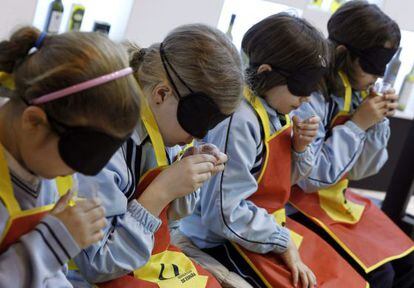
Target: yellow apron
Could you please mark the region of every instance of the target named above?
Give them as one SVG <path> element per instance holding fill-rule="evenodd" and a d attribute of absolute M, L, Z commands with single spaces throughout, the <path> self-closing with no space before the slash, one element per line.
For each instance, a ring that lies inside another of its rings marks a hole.
<path fill-rule="evenodd" d="M 167 206 L 160 215 L 162 222 L 161 226 L 154 236 L 155 240 L 152 255 L 146 265 L 134 271 L 130 274 L 108 282 L 98 284 L 99 287 L 111 288 L 144 287 L 179 288 L 188 288 L 221 287 L 215 278 L 208 272 L 189 258 L 176 247 L 170 244 L 170 235 L 168 225 Z M 158 167 L 148 171 L 141 177 L 137 189 L 138 193 L 134 196 L 137 198 L 146 188 L 151 182 L 168 164 L 164 142 L 160 133 L 155 119 L 147 103 L 144 99 L 141 114 L 142 120 L 151 140 L 154 149 Z"/>
<path fill-rule="evenodd" d="M 15 197 L 13 191 L 12 184 L 8 167 L 5 157 L 3 148 L 0 144 L 0 197 L 9 212 L 9 218 L 1 237 L 0 253 L 4 252 L 9 246 L 18 241 L 21 236 L 33 230 L 38 225 L 41 220 L 54 206 L 54 204 L 38 207 L 26 210 L 21 210 L 20 206 Z M 56 182 L 58 190 L 60 196 L 63 196 L 68 190 L 72 188 L 72 179 L 71 175 L 66 177 L 60 177 L 56 178 Z"/>

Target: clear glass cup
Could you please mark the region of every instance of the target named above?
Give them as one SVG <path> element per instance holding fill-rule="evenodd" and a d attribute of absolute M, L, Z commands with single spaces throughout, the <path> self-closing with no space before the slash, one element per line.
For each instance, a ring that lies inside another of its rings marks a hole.
<path fill-rule="evenodd" d="M 202 141 L 194 141 L 194 155 L 199 154 L 208 154 L 214 156 L 218 159 L 218 158 L 220 154 L 220 150 L 213 144 Z"/>
<path fill-rule="evenodd" d="M 74 206 L 79 201 L 83 201 L 89 199 L 97 198 L 98 194 L 99 186 L 94 177 L 85 176 L 81 176 L 86 178 L 87 180 L 83 182 L 83 183 L 82 187 L 79 187 L 79 182 L 77 178 L 73 176 L 73 189 L 72 187 L 73 194 L 72 198 L 69 203 L 69 205 Z"/>
<path fill-rule="evenodd" d="M 383 96 L 385 92 L 386 92 L 392 88 L 390 83 L 382 81 L 377 81 L 373 87 L 372 91 L 377 95 L 379 96 Z"/>

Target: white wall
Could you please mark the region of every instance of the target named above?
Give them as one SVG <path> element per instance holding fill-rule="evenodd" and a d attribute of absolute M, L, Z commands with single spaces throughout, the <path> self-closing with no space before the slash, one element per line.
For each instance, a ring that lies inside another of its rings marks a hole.
<path fill-rule="evenodd" d="M 141 46 L 146 47 L 155 42 L 159 42 L 165 37 L 168 32 L 179 25 L 197 22 L 217 26 L 224 0 L 136 0 L 132 10 L 129 23 L 126 31 L 125 38 L 135 42 Z"/>
<path fill-rule="evenodd" d="M 407 30 L 414 31 L 414 21 L 413 17 L 414 7 L 414 0 L 384 0 L 382 8 L 390 17 L 396 20 L 399 25 L 401 29 Z"/>
<path fill-rule="evenodd" d="M 0 19 L 0 39 L 4 39 L 10 35 L 12 30 L 15 30 L 17 26 L 31 25 L 33 18 L 35 9 L 36 1 L 34 0 L 0 0 L 0 10 L 1 14 Z"/>

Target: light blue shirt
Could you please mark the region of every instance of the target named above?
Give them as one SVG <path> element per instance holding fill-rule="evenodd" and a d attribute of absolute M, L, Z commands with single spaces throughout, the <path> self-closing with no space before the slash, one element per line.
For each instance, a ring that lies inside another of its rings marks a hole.
<path fill-rule="evenodd" d="M 277 223 L 272 215 L 264 209 L 257 206 L 248 198 L 256 192 L 258 188 L 257 178 L 261 169 L 257 169 L 257 164 L 262 162 L 263 139 L 261 133 L 261 126 L 254 110 L 245 100 L 232 117 L 222 122 L 208 134 L 204 141 L 215 145 L 227 154 L 229 158 L 224 171 L 215 176 L 203 186 L 201 190 L 200 201 L 197 205 L 194 213 L 180 221 L 180 230 L 187 236 L 200 248 L 208 248 L 220 245 L 228 240 L 236 242 L 248 250 L 259 253 L 265 253 L 272 251 L 281 253 L 286 250 L 290 238 L 288 230 Z M 302 176 L 308 174 L 312 166 L 310 154 L 307 149 L 304 153 L 299 154 L 292 151 L 292 181 L 297 182 Z M 268 114 L 271 124 L 272 133 L 282 128 L 282 124 L 276 111 L 269 107 L 263 99 L 259 98 L 262 102 Z M 276 182 L 279 175 L 274 175 Z"/>
<path fill-rule="evenodd" d="M 78 245 L 64 224 L 57 218 L 51 215 L 47 215 L 41 221 L 33 230 L 25 234 L 0 255 L 0 287 L 26 288 L 27 287 L 39 288 L 48 287 L 73 287 L 66 277 L 67 267 L 66 263 L 72 258 L 79 253 L 80 249 Z M 59 197 L 55 181 L 43 179 L 35 176 L 22 167 L 11 155 L 6 152 L 6 158 L 9 165 L 14 195 L 22 210 L 27 210 L 55 203 Z M 0 200 L 0 233 L 3 234 L 6 225 L 9 218 L 9 213 L 3 202 Z"/>
<path fill-rule="evenodd" d="M 154 244 L 154 234 L 162 222 L 133 199 L 133 192 L 141 176 L 151 169 L 157 167 L 155 155 L 149 136 L 141 122 L 136 128 L 132 136 L 112 158 L 105 168 L 95 177 L 79 176 L 79 196 L 88 196 L 92 184 L 98 184 L 98 195 L 103 201 L 103 205 L 106 210 L 106 216 L 109 224 L 104 230 L 105 236 L 103 240 L 85 249 L 76 257 L 75 261 L 85 279 L 91 283 L 103 282 L 117 278 L 141 267 L 147 263 L 151 255 Z M 172 212 L 168 216 L 178 219 L 192 212 L 198 197 L 198 191 L 187 196 L 176 200 L 171 205 Z M 89 287 L 78 273 L 71 272 L 71 279 L 75 287 Z M 168 156 L 172 161 L 181 149 L 177 146 L 165 149 Z"/>
<path fill-rule="evenodd" d="M 330 122 L 339 111 L 343 109 L 344 103 L 343 97 L 331 95 L 333 102 L 329 103 L 325 99 L 321 93 L 313 93 L 310 103 L 305 103 L 298 109 L 292 113 L 302 119 L 315 115 L 319 116 L 322 120 L 316 139 L 311 145 L 311 152 L 314 159 L 315 165 L 308 177 L 299 181 L 298 185 L 306 192 L 312 192 L 316 191 L 320 188 L 328 187 L 338 182 L 344 175 L 348 173 L 348 178 L 352 180 L 358 180 L 376 174 L 386 162 L 388 155 L 386 147 L 390 136 L 389 120 L 387 118 L 365 131 L 359 128 L 353 121 L 349 120 L 343 125 L 338 125 L 328 134 Z M 359 93 L 353 93 L 351 112 L 354 112 L 362 100 Z"/>

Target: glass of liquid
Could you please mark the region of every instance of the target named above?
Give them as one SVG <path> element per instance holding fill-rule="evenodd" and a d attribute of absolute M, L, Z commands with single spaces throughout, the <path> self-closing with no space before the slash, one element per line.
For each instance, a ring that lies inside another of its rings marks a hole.
<path fill-rule="evenodd" d="M 391 89 L 392 87 L 390 83 L 382 81 L 379 81 L 375 83 L 372 90 L 376 95 L 380 96 L 384 96 L 384 93 Z"/>
<path fill-rule="evenodd" d="M 93 177 L 83 176 L 81 177 L 87 178 L 82 183 L 82 187 L 79 187 L 79 182 L 77 178 L 73 176 L 73 194 L 72 198 L 68 204 L 72 206 L 76 205 L 76 202 L 83 201 L 89 199 L 97 198 L 98 196 L 98 192 L 99 186 L 95 179 Z"/>

